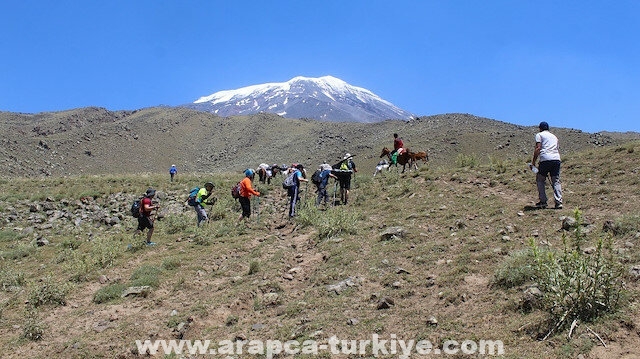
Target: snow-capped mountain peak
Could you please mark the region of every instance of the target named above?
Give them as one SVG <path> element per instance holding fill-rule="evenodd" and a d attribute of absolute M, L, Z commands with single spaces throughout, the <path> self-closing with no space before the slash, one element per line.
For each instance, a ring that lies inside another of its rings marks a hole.
<path fill-rule="evenodd" d="M 249 86 L 233 90 L 224 90 L 200 98 L 188 107 L 217 114 L 221 116 L 245 115 L 263 112 L 275 113 L 288 118 L 310 118 L 319 120 L 353 122 L 375 122 L 388 119 L 395 119 L 408 120 L 412 118 L 412 114 L 397 107 L 366 89 L 350 85 L 344 81 L 332 76 L 326 76 L 315 78 L 297 76 L 286 82 L 278 83 L 268 83 Z"/>

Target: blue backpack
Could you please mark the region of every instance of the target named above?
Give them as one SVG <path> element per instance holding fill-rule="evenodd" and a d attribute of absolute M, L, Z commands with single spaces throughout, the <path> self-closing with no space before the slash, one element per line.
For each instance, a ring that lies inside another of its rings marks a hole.
<path fill-rule="evenodd" d="M 200 187 L 194 187 L 194 188 L 190 190 L 189 195 L 187 200 L 187 204 L 191 206 L 195 206 L 198 205 L 197 199 L 197 195 L 200 189 Z"/>

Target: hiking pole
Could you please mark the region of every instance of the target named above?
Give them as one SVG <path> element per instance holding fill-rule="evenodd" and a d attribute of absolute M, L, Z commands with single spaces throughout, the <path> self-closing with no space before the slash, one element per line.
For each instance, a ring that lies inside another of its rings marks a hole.
<path fill-rule="evenodd" d="M 336 206 L 335 205 L 336 197 L 337 188 L 338 184 L 338 180 L 336 179 L 334 179 L 334 183 L 335 183 L 333 195 L 332 207 Z"/>
<path fill-rule="evenodd" d="M 258 196 L 256 196 L 256 223 L 259 223 L 259 216 L 260 210 L 259 212 L 260 206 L 260 197 Z"/>
<path fill-rule="evenodd" d="M 309 181 L 305 182 L 305 189 L 303 199 L 303 206 L 306 207 L 307 207 L 307 198 L 308 186 L 308 182 Z"/>

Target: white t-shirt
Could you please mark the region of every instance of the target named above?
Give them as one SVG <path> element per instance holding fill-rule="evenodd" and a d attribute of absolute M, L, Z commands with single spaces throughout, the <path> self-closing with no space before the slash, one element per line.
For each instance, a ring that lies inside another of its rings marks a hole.
<path fill-rule="evenodd" d="M 545 161 L 560 160 L 559 148 L 558 141 L 557 137 L 550 132 L 546 130 L 540 132 L 535 135 L 535 139 L 536 143 L 541 143 L 541 148 L 539 158 L 539 162 Z"/>

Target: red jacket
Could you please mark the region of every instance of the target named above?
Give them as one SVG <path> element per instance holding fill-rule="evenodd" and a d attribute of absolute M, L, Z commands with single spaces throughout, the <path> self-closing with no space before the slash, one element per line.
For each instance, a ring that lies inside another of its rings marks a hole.
<path fill-rule="evenodd" d="M 398 150 L 399 148 L 403 148 L 404 146 L 403 142 L 401 138 L 395 138 L 394 141 L 394 150 Z"/>

